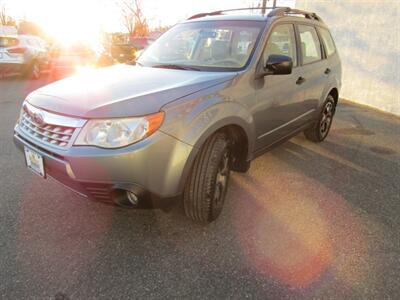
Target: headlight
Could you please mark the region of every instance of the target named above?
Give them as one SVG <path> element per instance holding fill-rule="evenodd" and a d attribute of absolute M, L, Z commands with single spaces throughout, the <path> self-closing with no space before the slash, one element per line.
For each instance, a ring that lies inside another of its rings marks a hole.
<path fill-rule="evenodd" d="M 130 118 L 119 118 L 104 120 L 89 120 L 83 128 L 78 137 L 74 145 L 88 145 L 106 148 L 120 148 L 137 142 L 149 136 L 157 130 L 161 125 L 164 118 L 164 112 L 160 112 L 155 114 L 142 117 Z"/>

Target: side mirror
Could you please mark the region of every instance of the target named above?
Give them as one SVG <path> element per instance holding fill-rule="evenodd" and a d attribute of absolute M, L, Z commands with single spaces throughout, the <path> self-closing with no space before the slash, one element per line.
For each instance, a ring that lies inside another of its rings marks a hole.
<path fill-rule="evenodd" d="M 262 77 L 268 75 L 285 75 L 290 74 L 292 73 L 293 63 L 291 58 L 287 56 L 283 55 L 279 55 L 273 54 L 269 56 L 265 66 L 264 71 L 262 74 Z"/>

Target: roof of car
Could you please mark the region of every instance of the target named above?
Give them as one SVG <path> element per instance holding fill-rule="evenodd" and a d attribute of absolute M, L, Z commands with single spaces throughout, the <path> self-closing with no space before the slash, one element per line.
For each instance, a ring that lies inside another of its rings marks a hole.
<path fill-rule="evenodd" d="M 187 20 L 183 22 L 187 22 L 206 21 L 213 21 L 228 20 L 253 21 L 266 21 L 268 17 L 266 16 L 268 15 L 262 15 L 242 14 L 234 14 L 236 15 L 230 14 L 225 14 L 227 15 L 222 15 L 206 16 Z"/>
<path fill-rule="evenodd" d="M 191 17 L 183 22 L 210 21 L 219 21 L 223 20 L 230 21 L 259 21 L 266 22 L 267 20 L 274 19 L 288 18 L 292 20 L 300 20 L 314 22 L 324 24 L 321 18 L 315 13 L 291 8 L 287 7 L 277 7 L 275 8 L 265 8 L 265 12 L 263 13 L 259 10 L 263 8 L 252 8 L 234 9 L 210 12 L 200 13 Z"/>

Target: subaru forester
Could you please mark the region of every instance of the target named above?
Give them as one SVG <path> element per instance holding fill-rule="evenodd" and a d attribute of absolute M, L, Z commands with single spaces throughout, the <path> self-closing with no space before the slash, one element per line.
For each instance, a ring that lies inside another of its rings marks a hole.
<path fill-rule="evenodd" d="M 23 103 L 20 116 L 15 127 L 14 141 L 24 154 L 27 167 L 43 177 L 51 177 L 84 196 L 125 206 L 137 207 L 143 202 L 156 200 L 181 199 L 186 215 L 196 221 L 206 223 L 215 220 L 221 212 L 227 191 L 231 171 L 246 172 L 252 160 L 282 142 L 303 131 L 311 142 L 321 142 L 327 137 L 337 106 L 341 84 L 341 63 L 332 36 L 321 18 L 314 13 L 288 8 L 269 9 L 266 14 L 254 12 L 247 14 L 234 10 L 198 14 L 172 27 L 141 54 L 135 65 L 117 65 L 74 76 L 51 84 L 32 92 Z"/>

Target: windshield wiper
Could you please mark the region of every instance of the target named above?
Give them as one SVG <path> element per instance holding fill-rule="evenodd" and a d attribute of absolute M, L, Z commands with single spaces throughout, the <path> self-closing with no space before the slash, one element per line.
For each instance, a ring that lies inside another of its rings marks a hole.
<path fill-rule="evenodd" d="M 172 69 L 183 70 L 187 70 L 200 71 L 200 69 L 193 67 L 184 65 L 170 64 L 161 64 L 152 66 L 154 68 L 161 68 Z"/>

